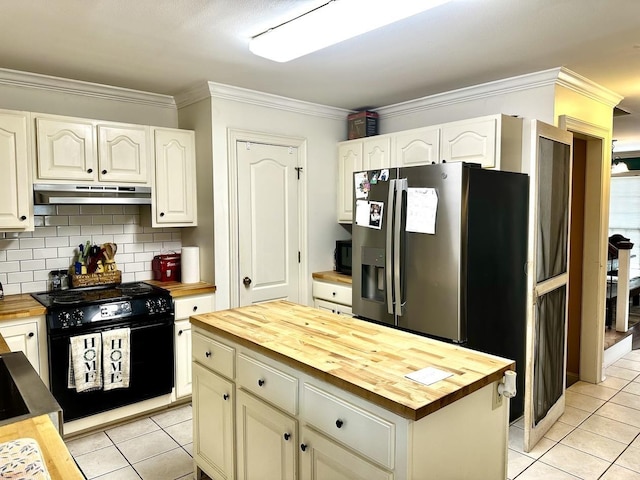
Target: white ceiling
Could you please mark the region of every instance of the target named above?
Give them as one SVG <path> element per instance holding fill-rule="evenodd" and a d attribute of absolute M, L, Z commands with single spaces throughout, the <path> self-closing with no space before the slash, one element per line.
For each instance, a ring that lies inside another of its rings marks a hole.
<path fill-rule="evenodd" d="M 640 0 L 457 0 L 398 23 L 284 64 L 257 57 L 248 52 L 248 38 L 328 1 L 325 0 L 43 0 L 0 0 L 0 67 L 172 95 L 207 80 L 347 109 L 375 108 L 454 89 L 523 74 L 563 66 L 625 97 L 619 106 L 632 114 L 615 118 L 614 137 L 618 139 L 616 151 L 640 150 Z"/>

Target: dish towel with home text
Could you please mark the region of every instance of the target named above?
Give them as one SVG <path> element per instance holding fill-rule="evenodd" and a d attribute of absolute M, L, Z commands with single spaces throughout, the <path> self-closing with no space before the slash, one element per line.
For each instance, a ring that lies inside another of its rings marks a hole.
<path fill-rule="evenodd" d="M 126 388 L 129 386 L 130 372 L 130 328 L 122 328 L 102 332 L 103 370 L 103 386 L 104 390 L 109 390 L 119 388 Z"/>
<path fill-rule="evenodd" d="M 68 388 L 75 388 L 77 392 L 82 392 L 100 389 L 102 388 L 102 344 L 100 333 L 70 337 Z"/>

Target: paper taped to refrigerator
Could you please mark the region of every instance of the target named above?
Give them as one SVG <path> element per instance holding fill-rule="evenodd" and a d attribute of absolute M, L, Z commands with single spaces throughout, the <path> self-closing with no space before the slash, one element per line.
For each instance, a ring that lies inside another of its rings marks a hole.
<path fill-rule="evenodd" d="M 445 371 L 432 367 L 428 367 L 423 369 L 413 372 L 409 374 L 405 375 L 405 377 L 425 385 L 430 385 L 453 375 L 452 373 Z"/>
<path fill-rule="evenodd" d="M 354 183 L 355 199 L 367 199 L 370 188 L 370 184 L 367 172 L 362 172 L 354 174 Z"/>
<path fill-rule="evenodd" d="M 382 223 L 384 204 L 383 202 L 362 200 L 356 200 L 356 204 L 355 221 L 356 225 L 376 229 L 382 229 Z"/>
<path fill-rule="evenodd" d="M 437 214 L 438 198 L 435 188 L 408 188 L 407 195 L 406 231 L 410 232 L 430 234 L 435 234 L 436 218 Z"/>

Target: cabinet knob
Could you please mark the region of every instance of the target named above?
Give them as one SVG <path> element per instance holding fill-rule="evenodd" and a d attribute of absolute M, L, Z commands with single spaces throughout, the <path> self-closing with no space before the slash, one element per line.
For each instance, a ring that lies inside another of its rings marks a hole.
<path fill-rule="evenodd" d="M 260 387 L 264 386 L 265 382 L 265 380 L 261 379 L 258 380 L 258 384 Z"/>
<path fill-rule="evenodd" d="M 27 216 L 24 216 L 24 215 L 20 217 L 21 222 L 22 221 L 25 221 L 27 218 Z"/>
<path fill-rule="evenodd" d="M 332 292 L 332 296 L 336 296 L 336 292 Z"/>
<path fill-rule="evenodd" d="M 196 312 L 198 308 L 198 306 L 196 305 L 194 306 L 193 307 L 193 312 Z"/>
<path fill-rule="evenodd" d="M 229 394 L 224 393 L 226 394 L 223 395 L 223 399 L 226 400 L 230 399 L 229 398 Z"/>
<path fill-rule="evenodd" d="M 107 170 L 105 169 L 103 170 L 102 170 L 101 174 L 103 175 L 107 174 Z"/>
<path fill-rule="evenodd" d="M 335 422 L 337 428 L 340 429 L 343 425 L 343 421 L 339 419 Z"/>
<path fill-rule="evenodd" d="M 87 173 L 91 174 L 92 172 L 93 174 L 93 170 L 94 169 L 91 168 L 87 169 Z"/>
<path fill-rule="evenodd" d="M 212 352 L 208 351 L 206 353 L 205 351 L 205 355 L 207 358 L 211 357 L 211 353 Z"/>
<path fill-rule="evenodd" d="M 30 338 L 34 337 L 35 333 L 34 335 L 34 332 L 29 332 L 28 337 Z"/>
<path fill-rule="evenodd" d="M 183 330 L 179 330 L 178 333 L 179 336 L 183 334 Z"/>
<path fill-rule="evenodd" d="M 243 280 L 243 285 L 244 283 L 245 287 L 249 287 L 249 286 L 252 282 L 251 278 L 247 277 L 244 277 Z"/>
<path fill-rule="evenodd" d="M 284 433 L 283 438 L 284 436 L 284 440 L 288 441 L 290 439 L 291 435 L 288 433 Z"/>
<path fill-rule="evenodd" d="M 166 216 L 165 215 L 165 213 L 164 212 L 160 212 L 159 216 L 162 217 Z"/>
<path fill-rule="evenodd" d="M 303 443 L 303 444 L 300 445 L 300 448 L 303 452 L 306 451 L 307 447 L 307 445 Z"/>

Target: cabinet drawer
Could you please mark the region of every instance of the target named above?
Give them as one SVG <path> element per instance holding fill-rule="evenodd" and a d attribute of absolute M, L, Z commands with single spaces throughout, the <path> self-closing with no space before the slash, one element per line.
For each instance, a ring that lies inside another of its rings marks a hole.
<path fill-rule="evenodd" d="M 352 289 L 348 286 L 331 283 L 317 281 L 313 280 L 313 297 L 322 299 L 337 303 L 352 306 Z"/>
<path fill-rule="evenodd" d="M 352 307 L 323 300 L 315 299 L 314 302 L 314 307 L 323 310 L 340 315 L 353 316 L 352 311 Z"/>
<path fill-rule="evenodd" d="M 324 433 L 381 465 L 390 469 L 394 469 L 395 445 L 395 425 L 388 421 L 318 388 L 304 383 L 301 407 L 301 417 L 308 423 Z M 373 443 L 371 439 L 377 439 Z"/>
<path fill-rule="evenodd" d="M 234 375 L 234 361 L 235 349 L 225 345 L 194 331 L 192 334 L 192 350 L 193 360 L 214 371 L 215 371 L 228 378 L 233 379 Z"/>
<path fill-rule="evenodd" d="M 237 359 L 237 385 L 249 391 L 287 412 L 293 415 L 297 415 L 298 405 L 298 394 L 297 396 L 298 383 L 297 379 L 271 366 L 249 357 L 239 352 Z"/>
<path fill-rule="evenodd" d="M 185 319 L 192 315 L 211 312 L 214 308 L 214 299 L 213 295 L 199 295 L 174 300 L 175 316 L 176 319 Z"/>

